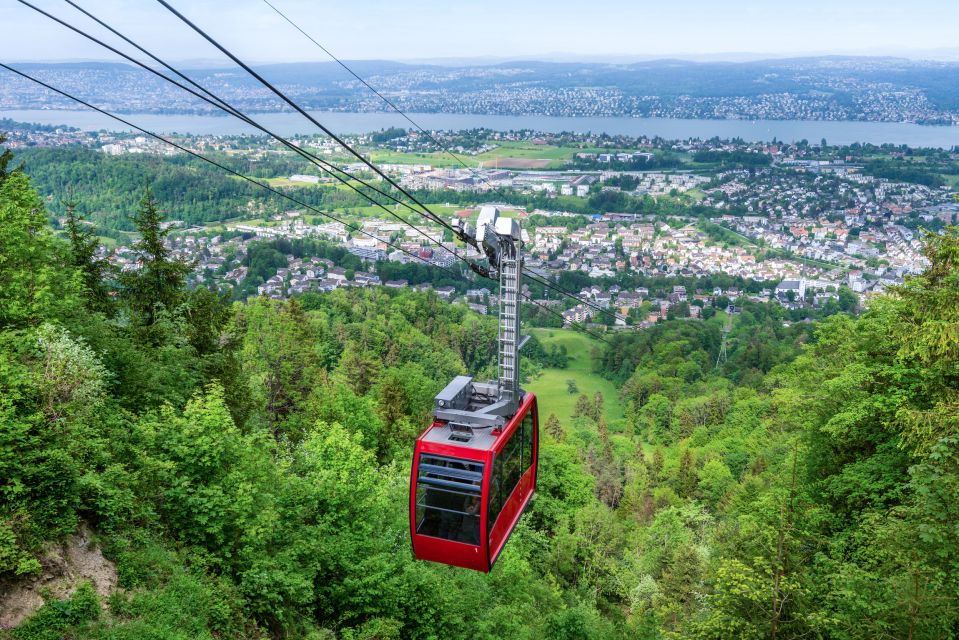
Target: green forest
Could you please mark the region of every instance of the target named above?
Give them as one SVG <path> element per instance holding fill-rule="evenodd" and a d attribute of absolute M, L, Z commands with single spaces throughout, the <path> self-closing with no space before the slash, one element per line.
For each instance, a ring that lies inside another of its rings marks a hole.
<path fill-rule="evenodd" d="M 63 215 L 65 211 L 61 201 L 69 195 L 80 201 L 100 227 L 101 235 L 134 230 L 131 218 L 145 185 L 149 184 L 163 209 L 177 212 L 177 220 L 188 226 L 216 223 L 236 218 L 264 216 L 290 209 L 290 201 L 274 193 L 265 193 L 254 184 L 226 174 L 220 169 L 185 154 L 162 156 L 147 154 L 112 156 L 87 148 L 38 148 L 23 149 L 16 160 L 31 176 L 38 191 L 47 196 L 46 204 L 52 214 Z M 487 194 L 491 200 L 534 209 L 553 209 L 560 203 L 565 210 L 587 215 L 610 212 L 626 212 L 661 216 L 672 215 L 716 217 L 717 209 L 671 198 L 661 199 L 634 196 L 618 191 L 595 191 L 587 199 L 562 195 L 555 201 L 542 194 L 525 194 L 501 188 Z M 220 152 L 209 152 L 207 157 L 232 170 L 259 180 L 289 176 L 304 170 L 296 155 L 274 153 L 256 161 Z M 371 204 L 364 196 L 349 189 L 323 184 L 318 186 L 284 187 L 284 193 L 304 204 L 324 211 L 351 212 Z M 413 191 L 419 201 L 429 204 L 447 203 L 468 206 L 475 206 L 475 196 L 467 192 L 442 189 Z M 380 190 L 389 189 L 384 183 L 367 175 L 366 182 Z M 391 202 L 367 189 L 361 188 L 380 202 L 393 207 Z"/>
<path fill-rule="evenodd" d="M 116 571 L 112 589 L 83 580 L 0 632 L 1 640 L 260 638 L 343 639 L 795 639 L 956 638 L 959 624 L 959 228 L 925 238 L 929 268 L 857 314 L 838 312 L 816 323 L 786 323 L 778 306 L 752 304 L 734 317 L 726 362 L 717 366 L 724 316 L 701 321 L 667 320 L 646 331 L 613 333 L 572 354 L 543 328 L 528 358 L 528 383 L 566 368 L 615 390 L 615 398 L 581 393 L 573 383 L 550 392 L 575 397 L 574 410 L 561 418 L 542 400 L 538 492 L 490 575 L 412 559 L 407 496 L 414 440 L 428 423 L 433 397 L 455 374 L 487 374 L 495 364 L 496 321 L 428 294 L 384 289 L 342 290 L 285 301 L 245 299 L 184 286 L 187 270 L 164 249 L 167 188 L 160 174 L 139 185 L 98 184 L 97 191 L 129 205 L 102 219 L 117 228 L 136 229 L 143 269 L 118 274 L 97 257 L 95 232 L 71 217 L 62 236 L 50 227 L 48 209 L 25 169 L 8 152 L 0 156 L 0 599 L 56 570 L 49 550 L 82 536 Z M 94 192 L 79 175 L 62 178 L 80 201 Z M 219 198 L 213 189 L 196 198 L 198 203 Z"/>
<path fill-rule="evenodd" d="M 149 184 L 163 209 L 176 211 L 179 221 L 189 226 L 207 224 L 244 216 L 255 217 L 287 210 L 291 201 L 272 193 L 265 193 L 257 185 L 229 175 L 206 162 L 185 154 L 174 155 L 110 156 L 92 149 L 76 148 L 28 148 L 18 155 L 16 163 L 28 172 L 39 192 L 48 196 L 47 205 L 52 213 L 64 215 L 63 200 L 69 198 L 79 200 L 104 232 L 133 230 L 132 217 L 144 187 Z M 258 162 L 218 152 L 206 156 L 223 166 L 258 180 L 297 173 L 303 170 L 292 157 L 274 154 Z M 368 206 L 368 200 L 354 191 L 327 186 L 319 187 L 291 187 L 284 191 L 301 203 L 323 210 L 341 210 Z"/>

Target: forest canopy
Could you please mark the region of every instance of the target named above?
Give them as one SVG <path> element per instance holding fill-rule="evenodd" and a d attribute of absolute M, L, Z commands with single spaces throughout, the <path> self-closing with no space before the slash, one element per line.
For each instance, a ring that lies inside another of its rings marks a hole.
<path fill-rule="evenodd" d="M 735 318 L 726 363 L 716 366 L 723 319 L 667 322 L 595 343 L 591 374 L 615 384 L 624 418 L 605 416 L 602 397 L 582 395 L 568 421 L 541 403 L 542 437 L 537 495 L 489 576 L 412 560 L 406 499 L 413 441 L 428 422 L 433 395 L 457 374 L 489 374 L 495 360 L 495 321 L 426 293 L 350 289 L 283 301 L 252 297 L 244 301 L 184 284 L 182 266 L 161 250 L 165 191 L 158 176 L 150 190 L 110 187 L 131 209 L 116 211 L 115 224 L 137 229 L 143 268 L 120 276 L 97 264 L 91 236 L 56 236 L 29 175 L 0 157 L 0 586 L 0 592 L 44 574 L 49 545 L 89 528 L 93 542 L 115 564 L 119 589 L 101 595 L 88 583 L 46 604 L 0 638 L 474 638 L 950 638 L 959 634 L 959 278 L 959 229 L 925 237 L 929 270 L 873 302 L 859 317 L 839 312 L 818 323 L 787 326 L 769 304 L 747 307 Z M 532 355 L 538 367 L 568 367 L 569 353 L 539 344 Z"/>

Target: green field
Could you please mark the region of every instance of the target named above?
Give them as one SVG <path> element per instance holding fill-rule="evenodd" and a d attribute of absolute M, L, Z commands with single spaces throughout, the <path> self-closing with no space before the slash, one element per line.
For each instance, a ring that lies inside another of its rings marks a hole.
<path fill-rule="evenodd" d="M 265 182 L 274 188 L 288 188 L 292 187 L 299 188 L 317 188 L 329 183 L 330 180 L 324 175 L 319 183 L 299 182 L 293 182 L 286 177 L 282 177 L 259 179 L 263 182 Z"/>
<path fill-rule="evenodd" d="M 562 329 L 531 329 L 530 333 L 535 336 L 547 348 L 553 345 L 565 345 L 569 358 L 569 363 L 566 369 L 545 368 L 541 375 L 525 385 L 526 389 L 536 394 L 541 414 L 541 426 L 550 413 L 555 413 L 564 425 L 569 423 L 579 394 L 584 393 L 591 397 L 598 391 L 602 393 L 604 398 L 604 415 L 610 421 L 624 418 L 623 408 L 618 398 L 618 391 L 613 383 L 592 372 L 591 350 L 598 345 L 598 341 L 577 331 Z M 569 395 L 567 388 L 567 380 L 576 380 L 579 392 Z"/>
<path fill-rule="evenodd" d="M 429 211 L 442 218 L 447 219 L 452 217 L 454 213 L 468 207 L 456 205 L 436 204 L 424 203 Z M 358 207 L 349 207 L 347 212 L 366 217 L 372 217 L 384 219 L 389 219 L 388 215 L 380 207 L 372 205 Z M 410 220 L 418 225 L 422 225 L 422 220 L 408 208 L 399 205 L 395 204 L 386 204 L 387 208 L 403 217 Z"/>
<path fill-rule="evenodd" d="M 521 169 L 528 168 L 560 169 L 578 152 L 600 153 L 617 151 L 609 148 L 581 148 L 549 145 L 537 145 L 527 141 L 496 141 L 497 148 L 477 155 L 457 153 L 455 158 L 443 151 L 431 153 L 406 153 L 374 148 L 363 150 L 374 163 L 411 164 L 428 164 L 435 167 L 459 167 L 464 164 L 470 167 L 483 166 L 487 168 L 498 166 Z M 526 161 L 541 161 L 535 165 L 525 166 Z"/>
<path fill-rule="evenodd" d="M 512 163 L 508 160 L 548 161 L 539 167 L 524 167 L 528 168 L 560 168 L 572 158 L 577 149 L 547 145 L 535 145 L 529 142 L 501 142 L 497 148 L 474 157 L 487 168 L 498 166 L 510 166 L 517 163 Z M 516 168 L 525 168 L 521 166 Z"/>
<path fill-rule="evenodd" d="M 433 167 L 458 167 L 462 166 L 457 160 L 445 152 L 425 153 L 409 153 L 378 149 L 370 149 L 368 153 L 370 161 L 378 165 L 386 163 L 393 164 L 427 164 Z M 457 154 L 464 164 L 471 167 L 477 166 L 476 156 Z"/>

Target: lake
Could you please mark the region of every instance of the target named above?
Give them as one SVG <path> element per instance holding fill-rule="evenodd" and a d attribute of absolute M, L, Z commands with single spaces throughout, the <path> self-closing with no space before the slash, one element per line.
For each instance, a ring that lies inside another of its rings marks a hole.
<path fill-rule="evenodd" d="M 824 137 L 830 144 L 846 144 L 855 142 L 904 144 L 916 147 L 951 147 L 959 144 L 959 126 L 929 126 L 907 123 L 770 120 L 724 120 L 606 117 L 502 116 L 497 115 L 414 113 L 409 116 L 424 128 L 447 130 L 486 128 L 502 131 L 525 129 L 555 133 L 566 131 L 581 133 L 589 132 L 638 136 L 660 136 L 668 139 L 705 138 L 741 138 L 748 141 L 794 141 L 806 139 L 817 144 Z M 155 133 L 228 134 L 251 133 L 255 130 L 232 117 L 209 115 L 179 115 L 129 114 L 122 117 Z M 0 110 L 0 116 L 24 122 L 68 125 L 87 130 L 123 130 L 124 126 L 96 112 L 82 110 Z M 314 112 L 314 117 L 336 133 L 363 133 L 393 126 L 408 127 L 408 123 L 397 113 L 366 113 Z M 260 113 L 252 115 L 258 122 L 282 135 L 306 134 L 317 131 L 314 126 L 296 113 Z"/>

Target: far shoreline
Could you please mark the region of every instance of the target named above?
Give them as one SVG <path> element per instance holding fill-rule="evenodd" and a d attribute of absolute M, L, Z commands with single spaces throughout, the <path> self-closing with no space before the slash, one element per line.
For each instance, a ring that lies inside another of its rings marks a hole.
<path fill-rule="evenodd" d="M 863 143 L 905 145 L 912 147 L 950 148 L 959 145 L 959 125 L 858 121 L 652 118 L 628 116 L 606 117 L 523 116 L 437 113 L 410 113 L 410 117 L 425 128 L 440 130 L 463 130 L 483 128 L 498 131 L 530 130 L 547 133 L 565 132 L 657 137 L 680 140 L 691 138 L 707 139 L 717 137 L 724 139 L 740 138 L 750 142 L 796 142 L 804 139 L 817 144 L 823 137 L 831 144 Z M 224 114 L 193 114 L 122 113 L 123 117 L 155 133 L 203 135 L 237 135 L 257 133 L 254 129 Z M 0 110 L 0 117 L 27 123 L 70 126 L 89 131 L 128 131 L 109 118 L 88 110 L 31 109 L 32 110 Z M 394 126 L 409 127 L 409 123 L 396 112 L 362 112 L 314 111 L 318 119 L 339 134 L 367 133 Z M 315 128 L 296 114 L 283 112 L 250 113 L 257 121 L 284 135 L 309 134 L 318 133 Z"/>

